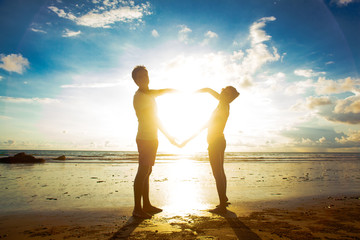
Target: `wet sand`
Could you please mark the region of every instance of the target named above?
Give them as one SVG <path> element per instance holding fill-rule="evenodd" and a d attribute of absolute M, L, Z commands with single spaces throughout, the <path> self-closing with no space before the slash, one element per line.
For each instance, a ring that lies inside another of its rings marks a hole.
<path fill-rule="evenodd" d="M 360 239 L 360 196 L 333 196 L 335 197 L 294 199 L 285 201 L 257 202 L 247 202 L 230 205 L 226 213 L 218 215 L 202 210 L 185 215 L 170 215 L 165 212 L 155 215 L 150 220 L 142 220 L 131 217 L 131 208 L 103 209 L 93 209 L 73 211 L 48 211 L 38 212 L 34 211 L 19 213 L 9 213 L 0 217 L 0 239 L 251 239 Z"/>

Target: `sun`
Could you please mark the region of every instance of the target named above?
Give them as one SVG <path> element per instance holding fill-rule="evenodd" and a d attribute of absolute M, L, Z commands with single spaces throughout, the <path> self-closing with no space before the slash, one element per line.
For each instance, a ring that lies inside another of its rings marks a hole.
<path fill-rule="evenodd" d="M 158 117 L 167 131 L 181 143 L 199 131 L 208 121 L 215 106 L 214 101 L 211 101 L 211 96 L 207 96 L 203 94 L 192 92 L 177 92 L 179 93 L 158 97 L 157 101 L 158 109 Z M 186 146 L 185 146 L 183 151 L 200 151 L 204 149 L 194 147 L 194 144 L 190 143 Z M 192 143 L 196 142 L 200 139 L 194 139 Z M 205 143 L 205 145 L 207 140 L 201 139 Z"/>
<path fill-rule="evenodd" d="M 168 94 L 157 97 L 158 117 L 168 132 L 180 142 L 184 141 L 200 130 L 208 121 L 218 102 L 214 97 L 206 93 L 196 93 L 196 90 L 207 87 L 212 88 L 218 92 L 224 85 L 222 72 L 214 71 L 215 67 L 221 64 L 212 56 L 204 56 L 200 54 L 194 54 L 190 56 L 179 56 L 163 66 L 163 67 L 150 73 L 150 88 L 156 89 L 167 88 L 172 88 L 178 90 L 178 93 Z M 206 130 L 186 145 L 180 152 L 187 152 L 206 151 Z M 166 150 L 178 152 L 178 150 L 169 146 Z"/>

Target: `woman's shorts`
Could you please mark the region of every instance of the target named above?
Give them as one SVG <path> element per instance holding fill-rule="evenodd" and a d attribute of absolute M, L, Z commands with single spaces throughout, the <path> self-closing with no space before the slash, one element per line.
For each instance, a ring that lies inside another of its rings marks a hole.
<path fill-rule="evenodd" d="M 215 161 L 219 161 L 223 162 L 224 160 L 224 153 L 226 146 L 226 141 L 224 137 L 219 137 L 209 143 L 208 147 L 208 151 L 209 157 L 210 162 Z"/>
<path fill-rule="evenodd" d="M 141 165 L 152 166 L 155 164 L 155 160 L 158 147 L 158 140 L 146 140 L 136 139 L 137 146 L 139 154 L 139 164 Z"/>

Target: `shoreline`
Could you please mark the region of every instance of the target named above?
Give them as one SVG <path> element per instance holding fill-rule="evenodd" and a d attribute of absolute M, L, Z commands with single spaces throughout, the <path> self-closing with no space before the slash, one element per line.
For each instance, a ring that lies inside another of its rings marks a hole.
<path fill-rule="evenodd" d="M 60 209 L 52 211 L 23 211 L 0 214 L 0 238 L 5 239 L 133 239 L 360 239 L 360 195 L 341 194 L 327 197 L 323 196 L 316 196 L 284 200 L 241 202 L 236 202 L 230 205 L 226 214 L 219 215 L 211 213 L 204 209 L 182 215 L 170 214 L 165 211 L 156 215 L 151 219 L 142 221 L 131 217 L 132 207 L 85 209 L 70 211 L 64 211 Z"/>

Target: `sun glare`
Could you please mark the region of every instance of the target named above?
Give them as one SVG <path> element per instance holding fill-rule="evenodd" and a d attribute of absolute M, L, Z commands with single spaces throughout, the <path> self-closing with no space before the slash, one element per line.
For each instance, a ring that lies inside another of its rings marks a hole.
<path fill-rule="evenodd" d="M 162 96 L 157 99 L 158 107 L 158 115 L 163 125 L 168 132 L 177 139 L 179 143 L 183 142 L 197 132 L 206 124 L 210 117 L 213 110 L 216 105 L 211 100 L 209 103 L 209 96 L 205 96 L 204 94 L 184 92 L 179 92 L 181 93 Z M 189 150 L 188 146 L 183 149 Z M 201 151 L 201 149 L 197 149 L 197 151 Z M 188 144 L 189 146 L 192 144 Z"/>

